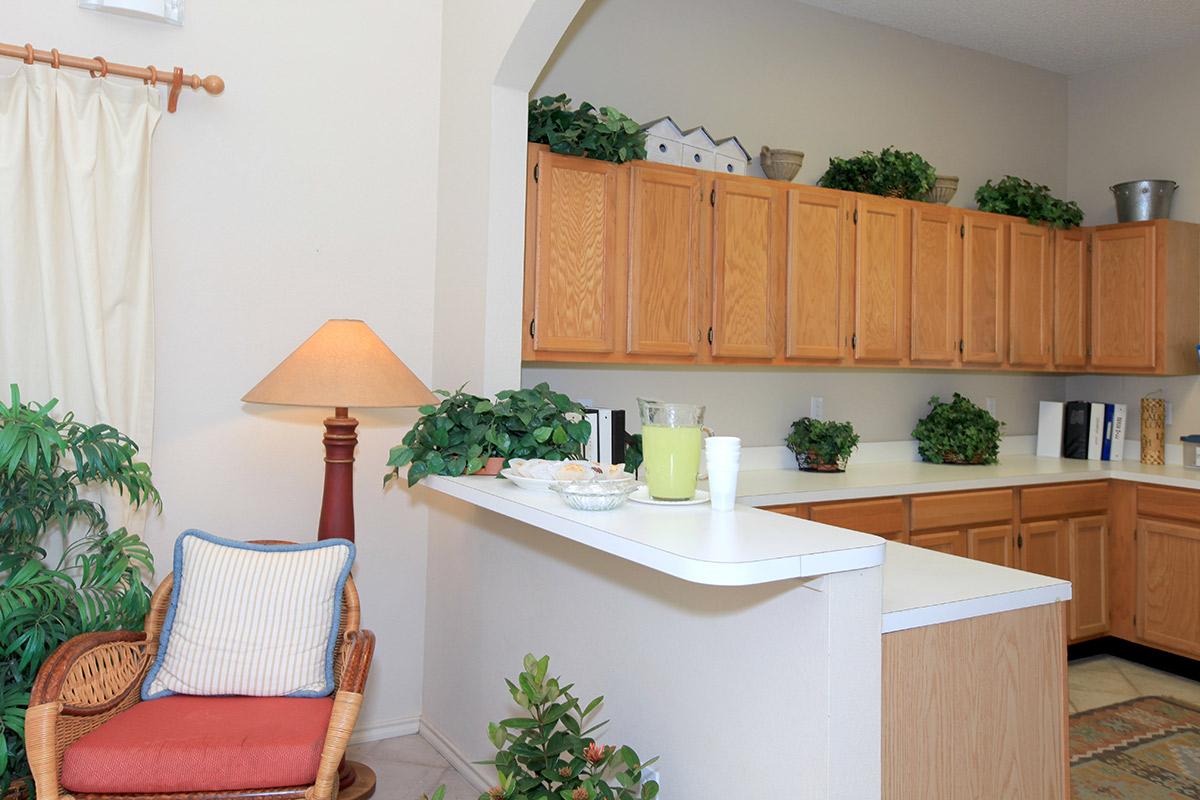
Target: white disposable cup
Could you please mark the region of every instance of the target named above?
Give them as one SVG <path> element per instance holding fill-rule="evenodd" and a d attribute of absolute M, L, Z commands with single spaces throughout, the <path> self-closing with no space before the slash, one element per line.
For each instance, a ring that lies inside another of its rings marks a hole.
<path fill-rule="evenodd" d="M 714 510 L 725 511 L 733 510 L 736 498 L 738 471 L 740 460 L 740 452 L 718 453 L 706 449 L 706 460 L 710 498 L 710 502 Z"/>

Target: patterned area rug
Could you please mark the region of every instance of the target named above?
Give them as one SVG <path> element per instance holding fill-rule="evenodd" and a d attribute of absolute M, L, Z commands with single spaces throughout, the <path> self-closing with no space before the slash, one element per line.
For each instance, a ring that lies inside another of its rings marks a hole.
<path fill-rule="evenodd" d="M 1076 800 L 1200 800 L 1200 710 L 1170 699 L 1159 697 L 1143 697 L 1134 700 L 1071 715 L 1070 727 L 1072 797 Z"/>

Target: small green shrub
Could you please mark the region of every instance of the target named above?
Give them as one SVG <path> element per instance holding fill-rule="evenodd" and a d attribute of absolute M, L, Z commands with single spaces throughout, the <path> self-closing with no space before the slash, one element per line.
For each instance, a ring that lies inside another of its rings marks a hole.
<path fill-rule="evenodd" d="M 994 185 L 990 179 L 977 189 L 975 197 L 979 210 L 996 213 L 1024 217 L 1031 223 L 1044 222 L 1054 227 L 1067 228 L 1079 226 L 1083 220 L 1083 212 L 1075 201 L 1065 201 L 1053 196 L 1048 186 L 1034 183 L 1028 180 L 1012 176 L 1007 176 Z"/>
<path fill-rule="evenodd" d="M 919 154 L 886 147 L 878 154 L 868 151 L 851 158 L 830 158 L 828 169 L 818 181 L 818 186 L 848 191 L 917 200 L 924 198 L 933 187 L 936 179 L 936 169 Z"/>
<path fill-rule="evenodd" d="M 530 101 L 528 119 L 528 142 L 548 144 L 552 152 L 585 157 L 619 163 L 646 158 L 645 133 L 636 122 L 616 109 L 608 106 L 597 108 L 584 101 L 577 109 L 570 109 L 571 99 L 564 94 L 556 96 L 545 96 Z"/>
<path fill-rule="evenodd" d="M 591 425 L 584 417 L 584 408 L 565 394 L 554 391 L 544 382 L 530 389 L 498 391 L 493 409 L 496 425 L 489 441 L 494 445 L 496 454 L 508 460 L 513 458 L 562 460 L 583 458 L 583 449 L 591 435 Z"/>
<path fill-rule="evenodd" d="M 951 402 L 944 403 L 935 395 L 930 401 L 931 411 L 917 425 L 912 434 L 917 441 L 919 453 L 924 461 L 932 463 L 979 464 L 997 464 L 1002 423 L 985 410 L 956 392 Z"/>
<path fill-rule="evenodd" d="M 843 471 L 849 458 L 861 439 L 850 422 L 825 421 L 804 417 L 792 423 L 792 430 L 785 440 L 788 447 L 795 455 L 800 469 L 811 471 Z"/>
<path fill-rule="evenodd" d="M 402 439 L 402 444 L 391 449 L 387 464 L 393 469 L 384 477 L 384 485 L 399 477 L 399 469 L 408 465 L 407 482 L 410 487 L 429 475 L 467 476 L 482 469 L 494 449 L 486 435 L 495 427 L 492 401 L 464 392 L 465 385 L 456 391 L 435 390 L 434 394 L 444 398 L 438 406 L 424 405 L 419 410 L 422 415 Z"/>

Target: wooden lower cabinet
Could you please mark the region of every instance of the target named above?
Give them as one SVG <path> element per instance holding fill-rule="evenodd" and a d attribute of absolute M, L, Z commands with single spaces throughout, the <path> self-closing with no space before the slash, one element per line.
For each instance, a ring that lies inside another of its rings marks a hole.
<path fill-rule="evenodd" d="M 809 506 L 807 518 L 817 522 L 877 535 L 889 540 L 903 540 L 906 531 L 904 501 L 894 497 L 877 499 L 816 504 Z"/>
<path fill-rule="evenodd" d="M 883 638 L 882 737 L 882 796 L 884 800 L 1063 800 L 1068 794 L 1066 654 L 1062 604 L 1051 604 L 885 634 Z"/>
<path fill-rule="evenodd" d="M 1000 525 L 987 527 L 967 529 L 965 533 L 966 543 L 966 554 L 968 558 L 1007 567 L 1013 566 L 1013 525 Z"/>
<path fill-rule="evenodd" d="M 1108 591 L 1108 530 L 1107 517 L 1102 515 L 1067 519 L 1066 526 L 1067 566 L 1072 582 L 1072 599 L 1069 604 L 1069 637 L 1073 641 L 1107 633 L 1110 627 Z"/>
<path fill-rule="evenodd" d="M 1137 522 L 1138 566 L 1137 630 L 1140 640 L 1191 656 L 1200 656 L 1200 526 L 1142 518 Z"/>
<path fill-rule="evenodd" d="M 910 534 L 910 545 L 958 556 L 967 556 L 967 545 L 965 532 L 956 530 L 925 533 L 916 533 Z"/>
<path fill-rule="evenodd" d="M 1069 579 L 1064 543 L 1062 526 L 1058 520 L 1047 520 L 1022 524 L 1020 530 L 1018 567 L 1023 570 L 1061 579 Z"/>

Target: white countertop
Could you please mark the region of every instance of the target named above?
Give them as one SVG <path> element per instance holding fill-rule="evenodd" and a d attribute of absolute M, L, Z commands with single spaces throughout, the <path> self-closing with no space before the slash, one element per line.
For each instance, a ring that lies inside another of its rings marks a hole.
<path fill-rule="evenodd" d="M 746 470 L 739 474 L 738 494 L 740 502 L 756 506 L 889 496 L 1077 481 L 1117 479 L 1200 490 L 1200 472 L 1177 465 L 1152 466 L 1133 461 L 1111 462 L 1047 458 L 1030 455 L 1002 455 L 1000 464 L 983 466 L 938 465 L 915 461 L 855 464 L 853 460 L 845 473 L 809 473 L 791 469 Z"/>
<path fill-rule="evenodd" d="M 1071 584 L 1066 581 L 894 542 L 887 542 L 883 577 L 883 633 L 887 633 L 1046 604 L 1071 599 Z"/>
<path fill-rule="evenodd" d="M 716 512 L 708 504 L 667 507 L 630 502 L 611 512 L 586 512 L 570 509 L 554 493 L 523 490 L 506 480 L 489 477 L 434 477 L 425 480 L 429 488 L 594 548 L 690 582 L 719 586 L 740 586 L 816 576 L 881 566 L 884 555 L 883 538 L 739 505 L 731 512 Z"/>

